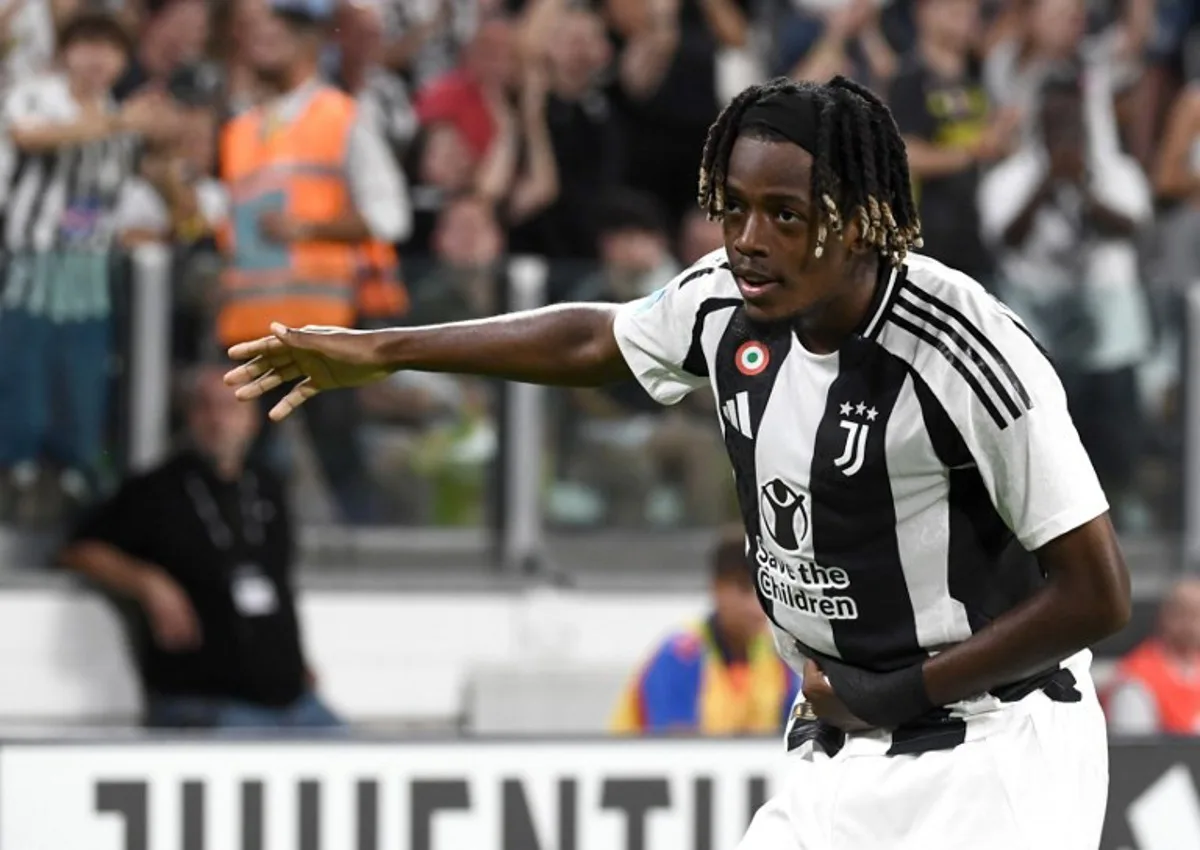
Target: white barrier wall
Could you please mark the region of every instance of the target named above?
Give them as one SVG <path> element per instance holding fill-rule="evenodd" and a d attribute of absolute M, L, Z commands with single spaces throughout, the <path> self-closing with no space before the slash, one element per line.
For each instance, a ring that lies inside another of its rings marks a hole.
<path fill-rule="evenodd" d="M 565 594 L 540 590 L 524 594 L 352 592 L 310 590 L 301 596 L 301 612 L 307 648 L 322 691 L 335 708 L 353 721 L 387 718 L 449 719 L 463 712 L 466 685 L 476 671 L 521 666 L 562 670 L 586 668 L 606 681 L 606 693 L 634 669 L 657 640 L 677 625 L 704 614 L 706 601 L 702 594 Z M 116 618 L 102 598 L 83 592 L 60 589 L 0 591 L 0 665 L 10 686 L 0 689 L 0 722 L 35 720 L 94 720 L 130 717 L 138 712 L 137 690 Z M 603 715 L 610 707 L 594 706 Z"/>
<path fill-rule="evenodd" d="M 0 847 L 22 850 L 397 850 L 714 850 L 735 847 L 751 816 L 775 784 L 783 756 L 779 741 L 709 742 L 412 743 L 384 742 L 279 743 L 61 744 L 0 746 Z"/>
<path fill-rule="evenodd" d="M 732 850 L 755 809 L 787 780 L 789 762 L 777 740 L 672 740 L 527 740 L 521 741 L 275 740 L 0 741 L 0 846 L 6 850 Z M 1100 850 L 1196 850 L 1200 845 L 1200 741 L 1163 739 L 1111 745 L 1110 793 Z"/>

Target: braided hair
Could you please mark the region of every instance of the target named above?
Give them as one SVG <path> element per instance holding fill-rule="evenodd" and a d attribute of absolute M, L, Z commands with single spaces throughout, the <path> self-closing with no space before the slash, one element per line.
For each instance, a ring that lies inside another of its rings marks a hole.
<path fill-rule="evenodd" d="M 782 78 L 747 88 L 729 103 L 710 127 L 704 147 L 699 178 L 698 203 L 712 219 L 722 218 L 725 208 L 725 184 L 731 151 L 740 134 L 772 140 L 790 140 L 782 131 L 757 121 L 743 128 L 743 117 L 751 106 L 770 101 L 785 103 L 791 98 L 804 98 L 814 105 L 816 121 L 811 193 L 818 215 L 815 255 L 820 258 L 829 232 L 840 233 L 847 221 L 857 220 L 865 242 L 892 265 L 898 265 L 910 249 L 921 247 L 921 228 L 913 197 L 905 147 L 892 115 L 884 103 L 868 89 L 840 75 L 827 83 L 798 82 Z"/>

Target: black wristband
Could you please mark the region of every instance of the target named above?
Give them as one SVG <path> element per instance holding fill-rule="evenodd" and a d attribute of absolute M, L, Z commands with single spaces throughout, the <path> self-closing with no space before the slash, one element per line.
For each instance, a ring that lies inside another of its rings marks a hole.
<path fill-rule="evenodd" d="M 925 686 L 922 663 L 887 673 L 875 673 L 855 668 L 834 659 L 825 659 L 819 662 L 835 693 L 854 715 L 872 726 L 882 729 L 893 729 L 930 711 L 935 707 L 930 700 Z"/>

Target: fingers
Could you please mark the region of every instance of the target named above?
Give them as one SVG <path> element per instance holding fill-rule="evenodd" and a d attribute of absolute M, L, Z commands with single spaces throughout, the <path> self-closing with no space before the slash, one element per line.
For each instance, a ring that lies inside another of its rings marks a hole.
<path fill-rule="evenodd" d="M 244 361 L 284 350 L 287 345 L 277 336 L 267 336 L 259 339 L 235 345 L 229 348 L 227 354 L 232 360 Z"/>
<path fill-rule="evenodd" d="M 295 386 L 282 400 L 273 407 L 269 413 L 269 418 L 275 422 L 280 422 L 296 410 L 306 401 L 321 392 L 312 384 L 310 379 L 306 378 Z"/>
<path fill-rule="evenodd" d="M 259 397 L 287 382 L 304 376 L 302 370 L 294 363 L 288 363 L 276 368 L 270 368 L 248 383 L 244 383 L 235 390 L 235 397 L 242 401 L 248 401 Z"/>

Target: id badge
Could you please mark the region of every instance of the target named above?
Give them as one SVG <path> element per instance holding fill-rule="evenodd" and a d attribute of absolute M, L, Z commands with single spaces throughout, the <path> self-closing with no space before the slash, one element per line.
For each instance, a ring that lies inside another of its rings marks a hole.
<path fill-rule="evenodd" d="M 232 586 L 232 596 L 235 608 L 242 617 L 256 617 L 269 616 L 275 613 L 279 607 L 278 593 L 274 583 L 256 564 L 246 564 L 237 568 L 233 573 Z"/>

